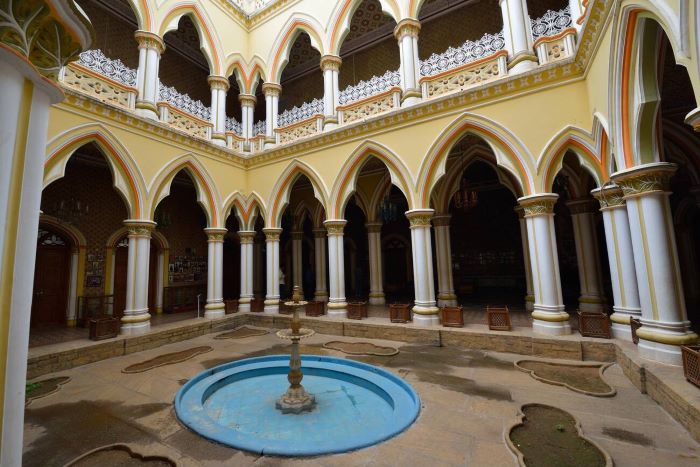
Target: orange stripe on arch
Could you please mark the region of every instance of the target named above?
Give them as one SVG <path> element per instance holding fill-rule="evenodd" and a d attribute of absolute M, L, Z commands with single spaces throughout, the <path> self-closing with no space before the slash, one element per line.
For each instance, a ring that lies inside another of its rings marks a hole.
<path fill-rule="evenodd" d="M 322 42 L 316 31 L 301 20 L 295 20 L 285 34 L 275 54 L 273 61 L 273 66 L 271 76 L 268 78 L 273 79 L 276 77 L 277 69 L 279 62 L 279 57 L 287 42 L 290 36 L 295 32 L 296 32 L 297 28 L 311 36 L 311 35 L 315 36 L 316 40 L 322 45 Z M 305 28 L 308 27 L 308 30 Z"/>
<path fill-rule="evenodd" d="M 337 33 L 338 33 L 338 29 L 345 15 L 353 0 L 346 0 L 345 4 L 333 28 L 331 39 L 331 47 L 335 46 L 335 42 Z M 329 53 L 333 53 L 330 50 Z"/>
<path fill-rule="evenodd" d="M 507 151 L 511 154 L 512 158 L 516 163 L 519 171 L 522 178 L 521 182 L 525 182 L 523 187 L 523 192 L 527 195 L 531 194 L 529 179 L 521 162 L 507 145 L 504 144 L 499 136 L 489 130 L 482 128 L 470 123 L 465 123 L 450 136 L 442 145 L 437 154 L 440 155 L 433 160 L 429 168 L 421 196 L 422 203 L 429 199 L 428 194 L 428 189 L 430 185 L 430 181 L 434 174 L 443 153 L 453 145 L 454 141 L 459 139 L 465 135 L 465 129 L 472 129 L 485 134 L 500 142 Z"/>
<path fill-rule="evenodd" d="M 213 74 L 220 75 L 221 72 L 219 62 L 219 57 L 215 45 L 212 34 L 207 25 L 207 23 L 199 11 L 199 10 L 195 4 L 190 3 L 190 4 L 183 5 L 176 7 L 167 14 L 162 24 L 166 24 L 171 17 L 176 16 L 179 11 L 186 10 L 193 13 L 197 18 L 202 28 L 203 28 L 209 43 L 213 57 L 215 69 Z"/>
<path fill-rule="evenodd" d="M 141 4 L 145 14 L 146 26 L 147 30 L 150 31 L 152 27 L 150 10 L 149 9 L 147 4 L 147 0 L 141 0 Z"/>
<path fill-rule="evenodd" d="M 273 223 L 277 216 L 277 212 L 279 208 L 279 202 L 281 194 L 285 191 L 291 179 L 299 174 L 304 174 L 311 182 L 311 178 L 305 173 L 301 170 L 294 170 L 286 177 L 279 191 L 279 195 L 274 201 L 274 203 L 271 218 L 271 220 Z"/>
<path fill-rule="evenodd" d="M 621 107 L 622 139 L 623 152 L 625 164 L 625 168 L 633 167 L 633 160 L 630 122 L 630 85 L 631 59 L 633 44 L 633 37 L 636 30 L 636 23 L 637 17 L 641 10 L 632 10 L 628 17 L 623 53 L 621 93 Z"/>
<path fill-rule="evenodd" d="M 126 177 L 130 187 L 132 195 L 135 199 L 134 214 L 136 219 L 141 218 L 141 205 L 142 201 L 134 179 L 131 173 L 125 163 L 121 158 L 116 148 L 100 134 L 87 134 L 64 144 L 51 154 L 44 165 L 45 171 L 53 165 L 56 158 L 62 155 L 72 146 L 80 147 L 87 143 L 79 144 L 85 141 L 96 140 L 107 148 L 113 157 L 111 158 L 116 161 L 123 175 Z"/>
<path fill-rule="evenodd" d="M 204 177 L 197 167 L 192 164 L 187 160 L 170 171 L 174 178 L 181 169 L 187 168 L 193 171 L 202 184 L 205 186 L 211 210 L 212 220 L 212 226 L 218 226 L 218 217 L 215 205 L 211 188 Z M 162 189 L 163 185 L 161 185 L 158 192 Z"/>
<path fill-rule="evenodd" d="M 569 138 L 560 148 L 557 154 L 551 162 L 548 168 L 545 179 L 546 184 L 545 188 L 549 189 L 553 181 L 554 176 L 553 171 L 559 160 L 563 158 L 570 146 L 574 146 L 583 152 L 585 158 L 589 160 L 594 166 L 598 167 L 602 175 L 601 163 L 596 159 L 594 154 L 583 144 L 576 140 Z M 601 183 L 605 180 L 603 179 Z"/>

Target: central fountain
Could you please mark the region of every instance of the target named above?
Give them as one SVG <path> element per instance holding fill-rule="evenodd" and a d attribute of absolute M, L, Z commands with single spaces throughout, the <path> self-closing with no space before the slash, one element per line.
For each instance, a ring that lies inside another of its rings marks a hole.
<path fill-rule="evenodd" d="M 309 395 L 301 384 L 303 378 L 303 374 L 301 368 L 301 358 L 299 350 L 299 341 L 316 333 L 311 329 L 301 328 L 299 313 L 299 308 L 305 306 L 308 302 L 301 300 L 301 296 L 299 286 L 294 286 L 292 301 L 285 302 L 285 305 L 293 309 L 293 316 L 291 325 L 291 329 L 285 329 L 277 332 L 277 336 L 285 340 L 291 340 L 292 346 L 290 361 L 290 370 L 288 374 L 288 380 L 290 385 L 286 392 L 276 403 L 276 407 L 284 413 L 299 413 L 312 410 L 316 404 L 314 395 Z"/>
<path fill-rule="evenodd" d="M 286 303 L 294 312 L 290 328 L 278 331 L 276 336 L 291 342 L 291 355 L 276 355 L 236 360 L 207 370 L 193 377 L 180 388 L 175 399 L 176 414 L 182 423 L 203 437 L 228 446 L 260 454 L 286 456 L 312 456 L 345 452 L 373 445 L 399 434 L 414 422 L 420 412 L 420 399 L 412 387 L 399 377 L 378 367 L 342 358 L 300 354 L 299 341 L 314 335 L 314 330 L 300 327 L 299 309 L 306 304 L 295 287 L 292 300 Z M 301 384 L 302 378 L 309 391 Z"/>

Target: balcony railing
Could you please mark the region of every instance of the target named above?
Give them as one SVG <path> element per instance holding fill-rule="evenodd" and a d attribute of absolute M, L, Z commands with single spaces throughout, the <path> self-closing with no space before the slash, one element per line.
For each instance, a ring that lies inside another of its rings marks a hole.
<path fill-rule="evenodd" d="M 304 103 L 298 107 L 294 107 L 279 114 L 278 119 L 278 127 L 284 127 L 308 119 L 315 115 L 320 114 L 322 115 L 324 110 L 323 99 L 316 98 L 310 102 Z"/>
<path fill-rule="evenodd" d="M 241 135 L 242 133 L 242 128 L 241 123 L 236 120 L 235 118 L 231 117 L 227 117 L 225 123 L 225 130 L 228 132 L 233 132 L 234 134 Z"/>
<path fill-rule="evenodd" d="M 88 50 L 81 53 L 76 63 L 110 79 L 129 87 L 135 87 L 136 83 L 137 71 L 126 66 L 118 59 L 111 59 L 105 56 L 101 50 L 97 49 L 93 50 Z"/>
<path fill-rule="evenodd" d="M 458 68 L 475 61 L 491 56 L 504 49 L 505 43 L 502 31 L 495 34 L 485 34 L 481 39 L 474 41 L 467 40 L 460 46 L 456 48 L 451 47 L 441 54 L 433 54 L 427 59 L 419 62 L 419 67 L 420 75 L 425 77 L 434 75 Z"/>
<path fill-rule="evenodd" d="M 532 34 L 534 39 L 536 40 L 541 37 L 550 37 L 559 34 L 567 29 L 572 27 L 573 23 L 569 6 L 567 5 L 566 7 L 558 11 L 548 10 L 542 17 L 532 20 L 531 21 Z"/>
<path fill-rule="evenodd" d="M 262 120 L 257 122 L 253 125 L 252 132 L 252 136 L 254 137 L 260 134 L 265 134 L 266 128 L 266 120 Z"/>
<path fill-rule="evenodd" d="M 394 71 L 387 71 L 384 75 L 378 76 L 374 76 L 366 81 L 359 81 L 357 84 L 349 86 L 339 93 L 339 101 L 340 105 L 345 105 L 371 97 L 382 93 L 394 87 L 399 87 L 401 78 L 399 70 Z"/>
<path fill-rule="evenodd" d="M 211 116 L 211 108 L 202 103 L 201 101 L 192 99 L 189 95 L 179 92 L 173 87 L 167 86 L 162 83 L 159 83 L 159 95 L 160 101 L 168 103 L 177 109 L 196 117 L 202 120 L 209 121 Z"/>

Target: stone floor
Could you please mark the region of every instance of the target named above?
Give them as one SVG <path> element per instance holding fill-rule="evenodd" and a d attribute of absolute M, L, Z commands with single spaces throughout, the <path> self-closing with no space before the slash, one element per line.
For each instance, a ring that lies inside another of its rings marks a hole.
<path fill-rule="evenodd" d="M 417 345 L 371 339 L 374 344 L 398 347 L 401 352 L 395 357 L 359 357 L 364 361 L 382 366 L 404 377 L 418 392 L 422 400 L 422 411 L 417 421 L 404 433 L 379 445 L 346 454 L 304 459 L 290 459 L 263 457 L 210 443 L 181 426 L 175 417 L 172 401 L 181 384 L 203 370 L 230 360 L 265 353 L 283 353 L 288 349 L 273 335 L 216 341 L 211 334 L 159 348 L 95 363 L 40 378 L 64 375 L 72 378 L 58 393 L 33 401 L 26 409 L 24 462 L 26 466 L 60 466 L 86 452 L 104 445 L 122 443 L 143 455 L 165 455 L 182 465 L 227 465 L 248 466 L 294 465 L 317 466 L 327 465 L 378 466 L 384 465 L 439 466 L 496 466 L 517 465 L 504 441 L 504 431 L 515 418 L 521 404 L 536 402 L 552 405 L 571 412 L 581 423 L 584 433 L 609 453 L 617 466 L 700 466 L 700 447 L 677 422 L 627 380 L 618 366 L 614 365 L 604 372 L 606 381 L 617 389 L 617 396 L 610 398 L 597 398 L 539 382 L 513 367 L 513 362 L 526 357 L 510 354 Z M 214 350 L 187 361 L 136 374 L 125 374 L 120 371 L 127 366 L 161 355 L 202 345 L 212 346 Z M 322 349 L 321 344 L 330 340 L 361 341 L 348 337 L 317 335 L 307 341 L 307 351 L 342 356 L 340 352 Z"/>

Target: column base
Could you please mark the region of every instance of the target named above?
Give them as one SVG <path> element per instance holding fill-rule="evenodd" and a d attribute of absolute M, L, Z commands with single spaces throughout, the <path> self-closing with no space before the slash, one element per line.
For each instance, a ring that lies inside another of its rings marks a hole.
<path fill-rule="evenodd" d="M 315 292 L 314 299 L 315 300 L 317 301 L 328 302 L 328 296 L 327 292 Z"/>
<path fill-rule="evenodd" d="M 144 310 L 132 311 L 121 318 L 121 323 L 120 334 L 125 335 L 137 335 L 147 333 L 150 329 L 150 320 L 151 316 L 148 312 L 148 308 Z"/>
<path fill-rule="evenodd" d="M 205 305 L 205 310 L 204 317 L 208 319 L 223 317 L 225 314 L 225 306 L 223 301 L 218 302 L 209 303 Z"/>
<path fill-rule="evenodd" d="M 508 65 L 509 75 L 527 72 L 538 67 L 539 63 L 537 58 L 538 57 L 531 53 L 523 53 L 521 52 L 513 57 Z"/>
<path fill-rule="evenodd" d="M 457 297 L 454 293 L 449 293 L 445 294 L 438 294 L 437 305 L 439 307 L 443 307 L 447 306 L 449 307 L 458 306 Z"/>
<path fill-rule="evenodd" d="M 373 292 L 375 293 L 370 293 L 369 298 L 369 304 L 374 305 L 384 305 L 386 302 L 384 293 L 380 292 Z"/>
<path fill-rule="evenodd" d="M 279 301 L 280 303 L 279 297 L 275 297 L 277 298 L 269 298 L 265 300 L 264 305 L 264 313 L 271 314 L 275 314 L 279 313 Z"/>
<path fill-rule="evenodd" d="M 679 323 L 662 323 L 651 321 L 652 322 L 642 320 L 642 327 L 636 331 L 639 340 L 638 349 L 641 357 L 650 360 L 661 363 L 678 366 L 682 366 L 682 359 L 680 345 L 695 344 L 698 340 L 698 335 L 688 329 L 688 321 Z"/>
<path fill-rule="evenodd" d="M 252 297 L 248 296 L 246 297 L 241 297 L 239 298 L 238 307 L 238 311 L 243 312 L 247 312 L 251 311 L 251 303 Z"/>
<path fill-rule="evenodd" d="M 585 312 L 600 312 L 604 311 L 604 307 L 603 300 L 599 297 L 579 297 L 579 310 Z"/>
<path fill-rule="evenodd" d="M 564 305 L 552 306 L 534 304 L 534 311 L 532 312 L 533 322 L 533 331 L 537 333 L 552 335 L 564 335 L 571 334 L 571 328 L 569 322 L 570 315 L 564 311 Z"/>
<path fill-rule="evenodd" d="M 328 302 L 326 314 L 330 317 L 340 317 L 344 318 L 347 317 L 347 303 L 343 297 L 338 299 L 332 299 Z"/>
<path fill-rule="evenodd" d="M 137 106 L 135 110 L 136 114 L 149 119 L 157 121 L 159 120 L 159 115 L 157 111 L 153 110 L 149 107 L 141 107 Z"/>
<path fill-rule="evenodd" d="M 629 325 L 625 325 L 618 323 L 613 322 L 611 326 L 611 330 L 612 332 L 613 338 L 630 342 L 632 341 L 631 329 Z"/>
<path fill-rule="evenodd" d="M 440 319 L 438 314 L 422 314 L 414 313 L 412 319 L 414 325 L 430 327 L 431 326 L 440 326 Z"/>
<path fill-rule="evenodd" d="M 155 311 L 156 315 L 160 315 L 163 314 L 163 310 L 162 306 L 157 306 Z"/>
<path fill-rule="evenodd" d="M 525 298 L 525 310 L 529 312 L 535 311 L 534 310 L 534 296 L 528 294 Z"/>
<path fill-rule="evenodd" d="M 567 321 L 563 321 L 555 322 L 533 319 L 533 332 L 541 334 L 552 335 L 566 335 L 571 334 L 571 329 L 570 325 Z"/>
<path fill-rule="evenodd" d="M 627 341 L 632 341 L 632 337 L 630 325 L 630 317 L 641 318 L 641 310 L 638 308 L 627 308 L 617 307 L 613 307 L 614 312 L 610 317 L 612 324 L 611 326 L 613 337 L 619 339 Z"/>

